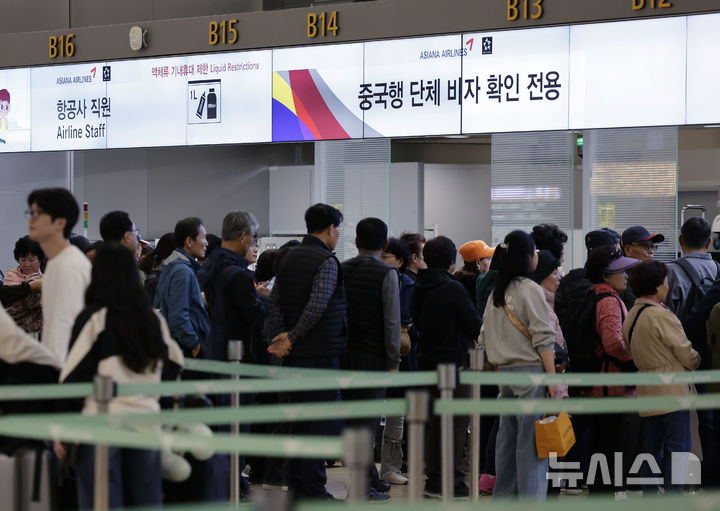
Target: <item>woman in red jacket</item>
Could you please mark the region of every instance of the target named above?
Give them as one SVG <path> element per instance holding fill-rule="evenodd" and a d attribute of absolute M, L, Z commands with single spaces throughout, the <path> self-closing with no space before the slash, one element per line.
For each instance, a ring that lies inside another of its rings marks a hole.
<path fill-rule="evenodd" d="M 623 340 L 622 325 L 629 312 L 618 294 L 626 289 L 628 278 L 626 271 L 641 262 L 636 259 L 624 257 L 616 247 L 609 246 L 596 248 L 591 254 L 586 264 L 587 276 L 594 284 L 592 290 L 595 296 L 595 329 L 596 335 L 595 354 L 601 361 L 601 373 L 616 373 L 636 370 L 632 361 L 632 355 Z M 591 424 L 590 455 L 604 454 L 608 465 L 611 481 L 603 479 L 603 470 L 596 470 L 594 479 L 586 481 L 592 492 L 605 491 L 615 491 L 616 498 L 621 499 L 625 498 L 625 478 L 636 454 L 639 440 L 640 424 L 636 413 L 628 414 L 601 414 L 593 418 Z M 635 397 L 636 393 L 635 387 L 619 386 L 595 386 L 584 395 L 598 397 L 614 396 Z M 614 467 L 615 453 L 622 453 L 623 467 L 622 480 L 616 480 Z"/>

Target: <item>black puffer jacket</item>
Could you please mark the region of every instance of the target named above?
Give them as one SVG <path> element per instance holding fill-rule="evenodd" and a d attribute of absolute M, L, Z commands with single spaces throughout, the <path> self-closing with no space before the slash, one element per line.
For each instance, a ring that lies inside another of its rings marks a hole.
<path fill-rule="evenodd" d="M 419 271 L 411 304 L 411 313 L 419 334 L 419 343 L 418 354 L 420 370 L 434 370 L 439 363 L 455 363 L 458 367 L 468 365 L 468 351 L 472 349 L 480 331 L 481 317 L 463 285 L 452 277 L 448 272 L 438 269 L 428 269 Z"/>

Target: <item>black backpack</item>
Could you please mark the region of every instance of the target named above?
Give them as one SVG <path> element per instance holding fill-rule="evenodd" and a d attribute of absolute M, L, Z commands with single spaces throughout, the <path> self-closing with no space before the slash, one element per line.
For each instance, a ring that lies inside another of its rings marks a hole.
<path fill-rule="evenodd" d="M 691 287 L 680 314 L 678 316 L 688 336 L 697 317 L 697 308 L 705 298 L 710 288 L 720 281 L 720 265 L 716 261 L 717 270 L 716 279 L 702 278 L 691 262 L 684 258 L 680 258 L 672 262 L 684 271 L 691 282 Z"/>
<path fill-rule="evenodd" d="M 601 341 L 596 329 L 596 311 L 598 302 L 607 297 L 614 297 L 622 311 L 621 299 L 616 295 L 609 293 L 594 294 L 592 282 L 586 278 L 577 278 L 581 274 L 576 274 L 566 287 L 563 294 L 559 313 L 556 301 L 556 310 L 567 346 L 570 363 L 570 367 L 573 372 L 582 372 L 595 373 L 600 372 L 604 361 L 611 360 L 624 372 L 633 372 L 637 370 L 632 361 L 623 362 L 605 353 L 599 358 L 596 353 L 595 348 Z M 624 322 L 624 312 L 620 313 Z M 571 276 L 572 271 L 566 278 Z"/>
<path fill-rule="evenodd" d="M 574 358 L 579 356 L 575 349 L 578 343 L 574 342 L 578 335 L 578 319 L 585 308 L 588 297 L 593 285 L 587 277 L 584 268 L 571 270 L 561 281 L 556 293 L 555 310 L 560 325 L 568 348 L 570 370 L 577 371 Z M 578 357 L 578 364 L 582 365 L 580 361 L 582 357 Z"/>
<path fill-rule="evenodd" d="M 705 370 L 712 369 L 712 354 L 708 344 L 706 324 L 715 305 L 720 303 L 720 282 L 717 282 L 706 290 L 705 295 L 701 301 L 695 305 L 687 315 L 686 320 L 682 322 L 686 335 L 691 342 L 692 346 L 701 356 L 701 363 L 698 369 Z"/>

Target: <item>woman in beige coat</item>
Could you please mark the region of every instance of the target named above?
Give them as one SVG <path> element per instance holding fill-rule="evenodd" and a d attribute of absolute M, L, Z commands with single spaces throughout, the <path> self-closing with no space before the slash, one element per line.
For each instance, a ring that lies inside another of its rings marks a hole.
<path fill-rule="evenodd" d="M 635 267 L 628 282 L 638 298 L 623 325 L 623 337 L 640 372 L 666 373 L 693 370 L 699 366 L 700 356 L 692 347 L 684 332 L 681 322 L 664 304 L 668 291 L 667 266 L 660 261 L 649 261 Z M 683 482 L 672 475 L 687 474 L 688 456 L 691 446 L 689 410 L 665 410 L 661 411 L 639 412 L 643 419 L 641 453 L 651 453 L 663 471 L 665 491 L 682 490 Z M 687 383 L 657 386 L 637 386 L 638 397 L 659 396 L 675 396 L 690 395 L 691 389 Z M 654 477 L 647 464 L 641 466 L 647 472 L 641 477 Z M 657 492 L 657 485 L 645 489 Z"/>

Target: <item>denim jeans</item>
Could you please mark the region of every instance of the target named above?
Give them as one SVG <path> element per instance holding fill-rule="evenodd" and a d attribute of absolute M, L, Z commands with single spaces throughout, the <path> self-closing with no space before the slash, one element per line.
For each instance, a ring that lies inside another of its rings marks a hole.
<path fill-rule="evenodd" d="M 109 508 L 120 508 L 140 506 L 161 506 L 162 502 L 161 467 L 161 456 L 159 451 L 136 449 L 117 448 L 111 447 L 109 451 Z M 77 450 L 76 467 L 78 498 L 78 505 L 80 510 L 92 510 L 94 506 L 94 466 L 95 446 L 80 444 Z"/>
<path fill-rule="evenodd" d="M 386 417 L 385 427 L 383 433 L 381 456 L 381 466 L 380 473 L 381 477 L 385 477 L 393 472 L 397 473 L 401 473 L 401 469 L 403 456 L 402 444 L 404 428 L 404 416 L 398 416 L 396 417 Z"/>
<path fill-rule="evenodd" d="M 687 453 L 691 448 L 691 438 L 689 412 L 685 410 L 660 415 L 642 418 L 642 426 L 643 438 L 641 452 L 652 454 L 663 474 L 665 492 L 683 490 L 682 482 L 674 481 L 679 484 L 672 484 L 673 465 L 672 452 Z M 674 467 L 677 474 L 682 475 L 687 474 L 688 462 L 687 457 L 681 456 L 675 459 L 684 465 Z M 644 462 L 641 473 L 645 477 L 657 477 L 657 474 L 650 473 L 649 467 Z M 644 490 L 653 493 L 657 493 L 657 485 L 644 486 Z"/>
<path fill-rule="evenodd" d="M 545 499 L 547 492 L 548 459 L 538 459 L 535 440 L 535 421 L 543 417 L 541 415 L 501 415 L 496 443 L 496 473 L 497 477 L 493 495 L 494 498 L 518 497 Z M 515 386 L 501 385 L 499 399 L 520 398 L 543 398 L 547 389 L 543 386 Z M 499 368 L 500 372 L 544 373 L 542 366 L 518 366 L 514 367 Z"/>

